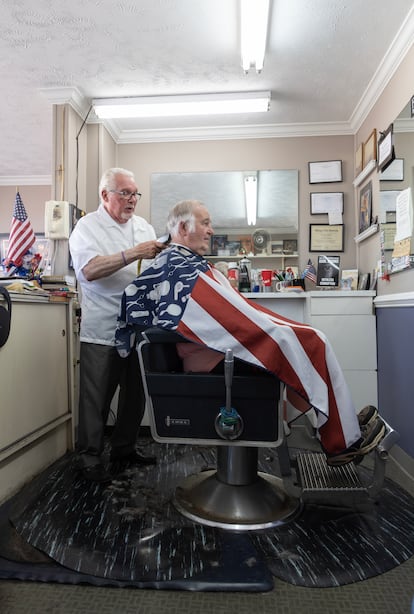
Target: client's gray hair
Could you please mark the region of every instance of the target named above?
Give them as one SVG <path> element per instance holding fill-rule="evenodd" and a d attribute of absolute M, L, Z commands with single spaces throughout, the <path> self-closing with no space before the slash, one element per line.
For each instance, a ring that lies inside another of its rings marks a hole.
<path fill-rule="evenodd" d="M 194 210 L 196 207 L 203 206 L 203 203 L 197 200 L 185 200 L 176 204 L 170 212 L 167 221 L 167 229 L 172 236 L 177 236 L 178 234 L 179 226 L 181 222 L 187 223 L 189 231 L 192 232 L 195 230 L 195 219 Z"/>
<path fill-rule="evenodd" d="M 134 173 L 126 169 L 122 168 L 108 168 L 103 174 L 100 180 L 99 187 L 99 197 L 102 198 L 102 191 L 105 190 L 109 191 L 116 188 L 116 175 L 123 175 L 133 179 L 134 181 Z"/>

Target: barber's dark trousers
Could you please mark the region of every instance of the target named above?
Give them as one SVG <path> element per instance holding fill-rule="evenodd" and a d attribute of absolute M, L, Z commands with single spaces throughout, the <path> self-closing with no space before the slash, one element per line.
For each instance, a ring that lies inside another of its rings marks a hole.
<path fill-rule="evenodd" d="M 145 410 L 145 401 L 137 353 L 133 350 L 128 358 L 121 358 L 115 347 L 81 342 L 80 351 L 80 374 L 78 438 L 77 445 L 81 466 L 88 466 L 100 463 L 104 445 L 104 431 L 110 409 L 110 405 L 118 385 L 120 386 L 116 422 L 111 438 L 112 453 L 124 455 L 134 450 L 139 429 Z"/>

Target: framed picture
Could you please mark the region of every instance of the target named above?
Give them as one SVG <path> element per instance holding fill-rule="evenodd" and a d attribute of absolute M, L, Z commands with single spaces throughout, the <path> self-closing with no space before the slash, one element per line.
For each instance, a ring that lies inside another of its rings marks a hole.
<path fill-rule="evenodd" d="M 226 249 L 227 237 L 227 235 L 213 235 L 211 238 L 211 254 L 214 255 L 220 255 L 219 252 Z"/>
<path fill-rule="evenodd" d="M 374 269 L 371 276 L 369 289 L 371 290 L 375 290 L 377 285 L 378 276 L 378 272 L 377 269 Z"/>
<path fill-rule="evenodd" d="M 1 233 L 0 236 L 0 265 L 2 262 L 4 258 L 5 260 L 7 253 L 9 241 L 9 233 Z"/>
<path fill-rule="evenodd" d="M 367 140 L 363 145 L 363 168 L 372 160 L 377 161 L 377 143 L 376 128 L 371 133 Z"/>
<path fill-rule="evenodd" d="M 359 276 L 358 285 L 358 290 L 365 290 L 369 289 L 370 275 L 369 273 L 364 273 Z"/>
<path fill-rule="evenodd" d="M 272 241 L 271 244 L 271 254 L 282 254 L 283 250 L 283 241 L 281 240 L 277 240 L 279 241 Z"/>
<path fill-rule="evenodd" d="M 228 255 L 232 256 L 239 255 L 241 245 L 239 240 L 237 240 L 232 241 L 227 241 L 225 247 L 225 248 L 228 252 Z"/>
<path fill-rule="evenodd" d="M 380 181 L 404 181 L 404 159 L 399 159 L 395 158 L 381 173 L 379 177 Z"/>
<path fill-rule="evenodd" d="M 355 156 L 355 175 L 359 175 L 363 169 L 363 144 L 361 143 L 356 151 Z"/>
<path fill-rule="evenodd" d="M 252 254 L 253 252 L 253 248 L 252 239 L 251 235 L 242 235 L 244 236 L 240 236 L 240 253 L 248 254 Z"/>
<path fill-rule="evenodd" d="M 340 256 L 329 256 L 321 255 L 318 257 L 317 276 L 317 285 L 323 287 L 338 287 L 339 283 Z"/>
<path fill-rule="evenodd" d="M 414 115 L 414 96 L 412 96 L 411 99 L 410 103 L 411 109 L 411 116 L 413 119 Z"/>
<path fill-rule="evenodd" d="M 357 290 L 358 282 L 358 269 L 343 269 L 341 275 L 340 285 L 341 289 L 348 290 Z"/>
<path fill-rule="evenodd" d="M 310 224 L 309 247 L 309 251 L 314 252 L 344 252 L 344 225 L 314 224 Z"/>
<path fill-rule="evenodd" d="M 385 170 L 392 162 L 395 158 L 395 154 L 393 142 L 393 124 L 390 124 L 386 131 L 382 133 L 378 141 L 378 169 L 381 171 Z"/>
<path fill-rule="evenodd" d="M 381 225 L 381 229 L 383 233 L 383 249 L 386 251 L 391 251 L 394 249 L 395 243 L 394 243 L 396 231 L 396 222 L 389 222 Z"/>
<path fill-rule="evenodd" d="M 344 207 L 344 192 L 319 192 L 310 194 L 310 211 L 312 215 L 329 213 L 334 212 L 343 213 Z"/>
<path fill-rule="evenodd" d="M 309 184 L 337 182 L 342 182 L 342 160 L 334 160 L 332 161 L 326 161 L 310 162 L 308 163 L 309 169 Z"/>
<path fill-rule="evenodd" d="M 365 230 L 370 227 L 371 223 L 372 209 L 372 180 L 362 188 L 360 192 L 359 205 L 359 233 L 361 233 Z"/>
<path fill-rule="evenodd" d="M 381 190 L 379 193 L 379 223 L 382 224 L 389 222 L 396 222 L 396 207 L 397 199 L 401 192 L 400 190 Z"/>
<path fill-rule="evenodd" d="M 287 240 L 283 240 L 283 253 L 288 254 L 292 254 L 297 252 L 297 240 L 291 239 L 285 239 Z"/>
<path fill-rule="evenodd" d="M 44 233 L 35 233 L 36 241 L 30 249 L 31 253 L 39 253 L 43 259 L 47 257 L 50 246 L 50 240 L 45 238 Z M 0 233 L 0 263 L 5 257 L 6 259 L 9 243 L 9 233 Z"/>

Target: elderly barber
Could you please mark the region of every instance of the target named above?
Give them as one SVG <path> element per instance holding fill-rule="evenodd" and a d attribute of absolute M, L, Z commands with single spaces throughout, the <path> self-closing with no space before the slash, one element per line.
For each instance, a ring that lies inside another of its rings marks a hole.
<path fill-rule="evenodd" d="M 116 350 L 114 337 L 121 298 L 125 288 L 136 276 L 138 268 L 145 270 L 151 261 L 165 246 L 157 242 L 154 228 L 144 219 L 134 214 L 140 196 L 133 173 L 123 168 L 111 168 L 103 174 L 99 187 L 100 204 L 97 210 L 88 214 L 79 220 L 70 237 L 69 244 L 74 268 L 80 289 L 81 302 L 79 431 L 77 445 L 80 468 L 85 479 L 102 483 L 109 482 L 111 478 L 102 461 L 104 446 L 104 430 L 114 394 L 119 384 L 119 396 L 116 422 L 111 438 L 110 459 L 118 463 L 153 464 L 156 459 L 140 454 L 135 448 L 140 425 L 145 409 L 145 403 L 136 352 L 132 352 L 127 359 L 121 358 Z"/>

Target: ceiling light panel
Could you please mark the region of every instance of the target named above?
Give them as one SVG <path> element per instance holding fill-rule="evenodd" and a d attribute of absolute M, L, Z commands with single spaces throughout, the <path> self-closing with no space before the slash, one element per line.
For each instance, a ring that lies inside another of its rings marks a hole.
<path fill-rule="evenodd" d="M 96 99 L 91 101 L 96 115 L 102 119 L 163 117 L 174 116 L 207 115 L 213 115 L 260 112 L 265 112 L 269 110 L 271 96 L 269 91 L 263 92 L 249 92 L 221 94 L 145 97 L 136 98 L 132 97 L 122 98 Z"/>

